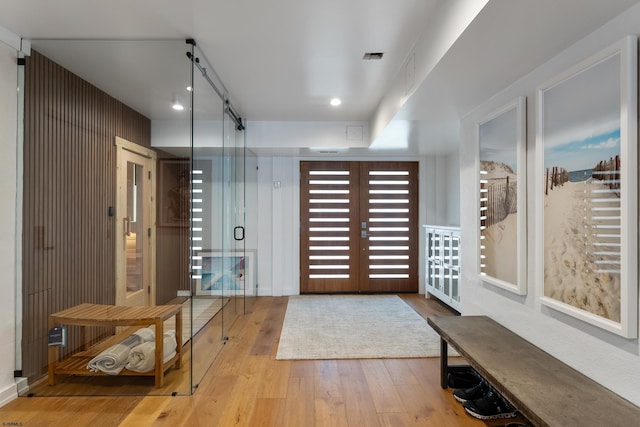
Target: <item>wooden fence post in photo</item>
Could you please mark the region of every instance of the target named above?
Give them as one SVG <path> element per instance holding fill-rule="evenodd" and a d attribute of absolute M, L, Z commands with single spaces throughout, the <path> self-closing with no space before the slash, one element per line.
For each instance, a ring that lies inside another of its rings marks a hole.
<path fill-rule="evenodd" d="M 546 172 L 545 189 L 545 195 L 548 195 L 549 177 L 549 168 L 546 168 Z"/>
<path fill-rule="evenodd" d="M 509 184 L 509 177 L 507 174 L 506 178 L 506 182 L 505 193 L 503 204 L 504 202 L 505 219 L 508 214 L 509 214 L 510 208 L 510 204 L 509 189 L 510 191 Z"/>

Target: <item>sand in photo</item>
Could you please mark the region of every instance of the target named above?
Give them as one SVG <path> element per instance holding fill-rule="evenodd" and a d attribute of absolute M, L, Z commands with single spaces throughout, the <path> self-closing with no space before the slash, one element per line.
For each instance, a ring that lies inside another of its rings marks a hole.
<path fill-rule="evenodd" d="M 606 217 L 605 212 L 614 212 L 620 205 L 619 197 L 613 192 L 593 193 L 596 189 L 606 190 L 607 187 L 590 177 L 587 181 L 565 183 L 548 192 L 544 199 L 544 296 L 551 298 L 616 322 L 620 322 L 620 274 L 605 271 L 619 269 L 619 245 L 619 238 L 606 237 L 607 228 L 597 228 L 608 222 L 597 218 Z M 618 251 L 617 255 L 607 255 L 607 253 Z"/>
<path fill-rule="evenodd" d="M 517 250 L 513 250 L 517 247 L 517 213 L 513 213 L 508 215 L 504 220 L 489 227 L 484 234 L 485 238 L 484 243 L 485 248 L 484 252 L 486 255 L 484 272 L 489 276 L 511 283 L 517 283 Z"/>
<path fill-rule="evenodd" d="M 486 195 L 489 200 L 487 204 L 486 219 L 487 228 L 482 231 L 482 247 L 483 263 L 482 272 L 488 276 L 510 283 L 517 283 L 517 177 L 514 171 L 506 164 L 492 161 L 481 161 L 481 168 L 485 173 L 481 178 L 487 181 L 486 187 L 487 191 Z"/>

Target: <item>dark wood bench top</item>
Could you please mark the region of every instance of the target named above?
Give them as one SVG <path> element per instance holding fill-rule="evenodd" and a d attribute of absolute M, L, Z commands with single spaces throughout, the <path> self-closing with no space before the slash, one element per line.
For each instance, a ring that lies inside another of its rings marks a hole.
<path fill-rule="evenodd" d="M 442 340 L 458 351 L 491 385 L 508 399 L 524 416 L 537 426 L 586 427 L 640 426 L 640 408 L 636 406 L 525 340 L 486 316 L 448 316 L 428 318 L 428 322 L 440 335 Z M 446 346 L 443 346 L 443 356 L 446 356 Z M 443 376 L 446 369 L 443 364 Z"/>

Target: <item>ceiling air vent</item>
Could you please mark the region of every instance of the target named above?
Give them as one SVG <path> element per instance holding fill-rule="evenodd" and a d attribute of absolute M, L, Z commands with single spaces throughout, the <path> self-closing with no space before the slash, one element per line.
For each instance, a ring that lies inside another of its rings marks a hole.
<path fill-rule="evenodd" d="M 383 52 L 366 52 L 363 57 L 363 60 L 381 60 L 384 54 Z"/>

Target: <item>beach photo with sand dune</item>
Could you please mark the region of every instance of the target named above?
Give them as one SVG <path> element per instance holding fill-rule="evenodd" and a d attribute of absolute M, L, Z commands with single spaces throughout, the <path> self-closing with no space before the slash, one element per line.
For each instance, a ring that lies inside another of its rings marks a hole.
<path fill-rule="evenodd" d="M 520 234 L 520 227 L 523 223 L 525 212 L 518 212 L 519 202 L 524 195 L 523 186 L 527 183 L 524 174 L 526 168 L 524 163 L 526 134 L 524 130 L 526 99 L 521 97 L 504 106 L 478 124 L 480 212 L 480 275 L 484 281 L 521 294 L 526 292 L 526 281 L 520 277 L 524 263 L 521 247 L 525 239 Z"/>
<path fill-rule="evenodd" d="M 487 190 L 481 194 L 486 201 L 481 204 L 481 273 L 508 283 L 517 283 L 517 177 L 514 170 L 506 164 L 493 161 L 481 161 L 481 180 L 483 184 L 480 190 Z"/>

